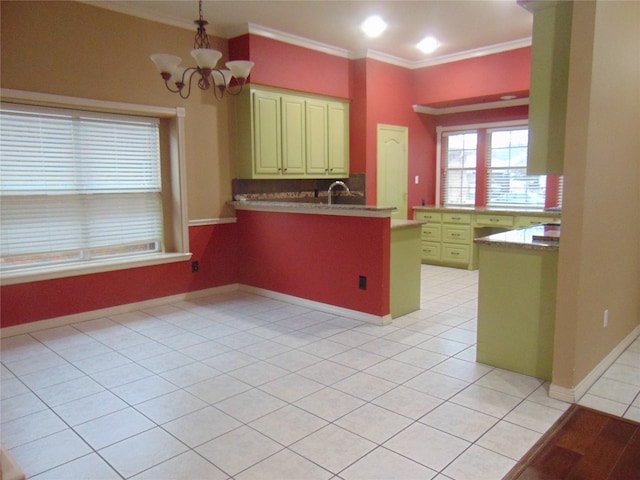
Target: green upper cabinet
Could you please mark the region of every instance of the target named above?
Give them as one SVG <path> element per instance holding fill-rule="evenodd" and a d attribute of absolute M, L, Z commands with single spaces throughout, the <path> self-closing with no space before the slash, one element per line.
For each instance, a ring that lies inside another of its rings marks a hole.
<path fill-rule="evenodd" d="M 348 105 L 340 102 L 333 102 L 329 104 L 328 116 L 329 120 L 328 132 L 329 136 L 329 144 L 329 175 L 341 175 L 347 177 L 349 174 L 349 120 Z"/>
<path fill-rule="evenodd" d="M 305 171 L 305 103 L 303 99 L 292 96 L 285 95 L 281 97 L 282 115 L 282 173 L 286 175 L 303 175 Z"/>
<path fill-rule="evenodd" d="M 326 175 L 328 171 L 328 103 L 323 101 L 308 100 L 306 103 L 306 147 L 307 161 L 306 170 L 309 175 Z"/>
<path fill-rule="evenodd" d="M 237 104 L 238 132 L 238 177 L 247 179 L 290 178 L 314 178 L 347 177 L 349 173 L 349 111 L 347 102 L 330 98 L 263 87 L 251 86 L 240 95 Z"/>
<path fill-rule="evenodd" d="M 280 99 L 277 95 L 259 92 L 255 94 L 253 99 L 254 109 L 254 145 L 255 173 L 261 175 L 277 175 L 281 173 L 282 169 L 281 114 Z"/>
<path fill-rule="evenodd" d="M 563 171 L 565 138 L 566 112 L 568 88 L 570 43 L 571 41 L 572 2 L 561 0 L 518 0 L 519 4 L 533 13 L 533 23 L 529 117 L 529 128 L 530 132 L 528 152 L 528 163 L 527 174 L 532 175 L 562 175 Z"/>

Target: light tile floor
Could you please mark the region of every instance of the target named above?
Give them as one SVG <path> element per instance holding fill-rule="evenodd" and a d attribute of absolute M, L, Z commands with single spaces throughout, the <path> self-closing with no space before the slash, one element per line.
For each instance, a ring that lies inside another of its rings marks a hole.
<path fill-rule="evenodd" d="M 223 294 L 2 339 L 1 441 L 31 479 L 239 479 L 414 479 L 499 480 L 569 406 L 546 396 L 548 386 L 540 380 L 475 363 L 477 272 L 423 265 L 422 309 L 381 327 L 246 293 Z M 636 340 L 585 396 L 582 403 L 640 421 L 640 340 Z"/>

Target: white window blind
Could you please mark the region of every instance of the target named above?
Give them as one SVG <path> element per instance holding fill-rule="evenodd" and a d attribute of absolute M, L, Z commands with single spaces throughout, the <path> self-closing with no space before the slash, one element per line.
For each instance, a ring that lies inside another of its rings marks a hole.
<path fill-rule="evenodd" d="M 443 172 L 444 178 L 444 190 L 443 195 L 444 205 L 451 206 L 475 205 L 476 181 L 477 149 L 478 132 L 466 132 L 464 133 L 447 133 L 443 134 L 445 146 L 445 163 Z"/>
<path fill-rule="evenodd" d="M 4 103 L 0 107 L 0 191 L 1 197 L 0 242 L 2 269 L 6 271 L 28 267 L 155 253 L 163 249 L 163 230 L 159 141 L 159 123 L 157 119 L 17 105 Z"/>
<path fill-rule="evenodd" d="M 498 207 L 536 207 L 543 208 L 545 204 L 546 176 L 530 176 L 526 174 L 527 165 L 528 129 L 524 128 L 490 130 L 488 139 L 487 184 L 487 206 Z"/>

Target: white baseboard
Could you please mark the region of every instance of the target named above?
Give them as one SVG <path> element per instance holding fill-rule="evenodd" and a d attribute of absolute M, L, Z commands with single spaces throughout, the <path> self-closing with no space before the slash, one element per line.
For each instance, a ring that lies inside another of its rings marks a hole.
<path fill-rule="evenodd" d="M 145 309 L 177 302 L 190 300 L 216 294 L 232 292 L 239 289 L 239 284 L 230 284 L 223 286 L 179 294 L 126 304 L 95 310 L 27 323 L 8 327 L 0 328 L 0 338 L 9 337 L 62 326 L 96 319 L 104 317 L 117 315 L 137 310 Z"/>
<path fill-rule="evenodd" d="M 305 299 L 277 292 L 239 284 L 231 284 L 223 286 L 137 302 L 48 319 L 12 326 L 0 328 L 0 338 L 4 338 L 67 325 L 130 312 L 137 310 L 146 309 L 167 304 L 199 298 L 206 296 L 240 290 L 269 298 L 275 299 L 344 317 L 379 325 L 386 325 L 391 323 L 391 315 L 378 316 L 323 303 Z"/>
<path fill-rule="evenodd" d="M 240 289 L 243 291 L 270 298 L 313 309 L 336 315 L 377 325 L 385 325 L 390 324 L 392 319 L 390 314 L 382 316 L 374 315 L 333 305 L 297 297 L 273 291 L 245 285 L 240 285 Z"/>
<path fill-rule="evenodd" d="M 593 385 L 628 347 L 640 334 L 640 325 L 638 325 L 607 355 L 597 364 L 595 368 L 580 381 L 577 386 L 570 388 L 559 386 L 552 383 L 549 389 L 549 396 L 556 399 L 572 403 L 576 403 Z"/>

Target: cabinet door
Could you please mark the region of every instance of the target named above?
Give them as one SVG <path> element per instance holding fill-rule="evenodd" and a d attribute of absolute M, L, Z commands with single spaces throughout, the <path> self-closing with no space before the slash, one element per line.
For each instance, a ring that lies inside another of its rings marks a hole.
<path fill-rule="evenodd" d="M 329 120 L 329 134 L 328 138 L 329 146 L 329 160 L 328 158 L 329 175 L 349 175 L 349 158 L 348 141 L 349 135 L 348 110 L 344 104 L 340 103 L 329 103 L 328 108 Z"/>
<path fill-rule="evenodd" d="M 281 123 L 280 96 L 267 92 L 255 92 L 253 97 L 254 115 L 254 164 L 255 174 L 263 174 L 276 175 L 280 174 L 281 168 Z"/>
<path fill-rule="evenodd" d="M 328 170 L 328 106 L 326 102 L 322 102 L 311 100 L 306 100 L 306 145 L 307 163 L 306 168 L 307 174 L 314 175 L 326 175 Z"/>
<path fill-rule="evenodd" d="M 283 175 L 297 175 L 305 173 L 305 104 L 304 100 L 298 97 L 288 96 L 282 96 L 282 171 Z"/>

